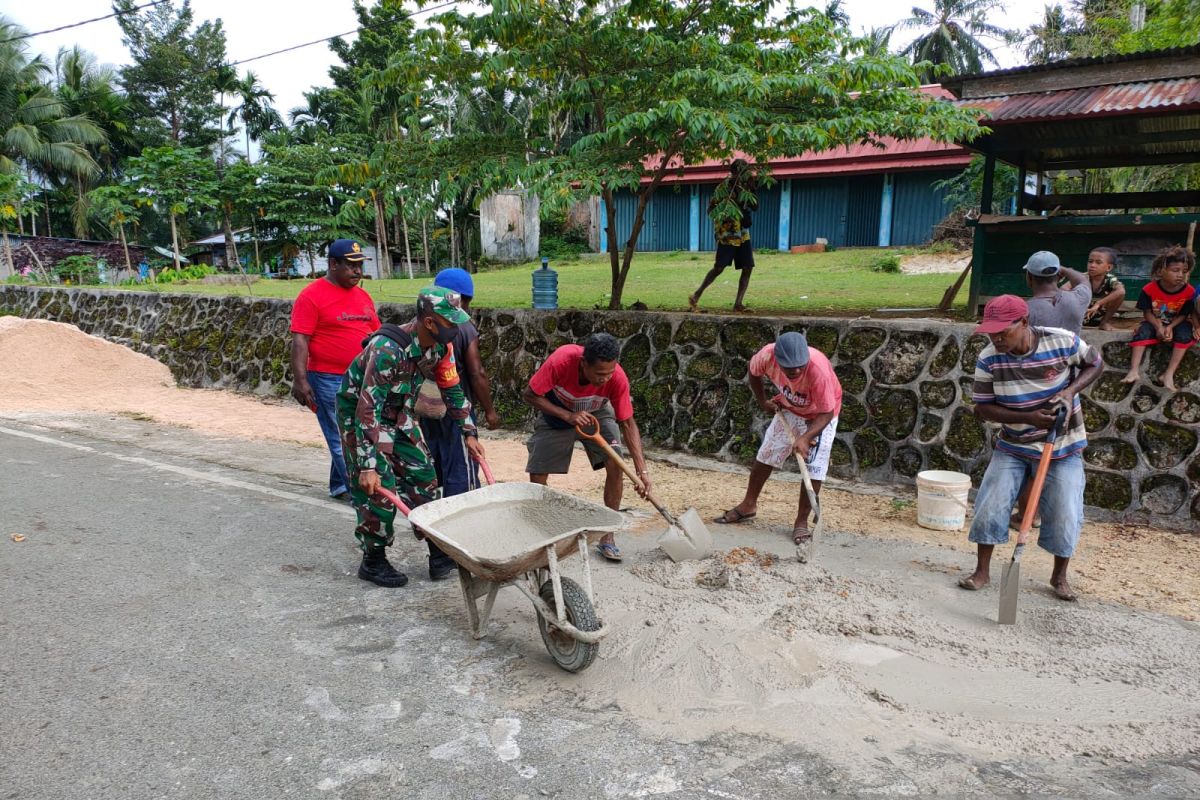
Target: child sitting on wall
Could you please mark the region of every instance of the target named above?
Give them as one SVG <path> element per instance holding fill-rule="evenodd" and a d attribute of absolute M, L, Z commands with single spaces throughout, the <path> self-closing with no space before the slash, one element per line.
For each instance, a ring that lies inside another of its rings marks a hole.
<path fill-rule="evenodd" d="M 1087 262 L 1087 272 L 1092 291 L 1092 301 L 1085 313 L 1083 323 L 1084 327 L 1097 327 L 1101 330 L 1113 330 L 1112 321 L 1125 298 L 1126 291 L 1124 285 L 1113 273 L 1117 258 L 1117 251 L 1109 247 L 1098 247 L 1090 251 Z"/>
<path fill-rule="evenodd" d="M 1141 362 L 1147 348 L 1161 342 L 1173 345 L 1173 350 L 1162 378 L 1164 388 L 1175 392 L 1174 375 L 1186 351 L 1194 342 L 1193 317 L 1195 313 L 1196 289 L 1188 283 L 1195 263 L 1194 255 L 1184 247 L 1175 246 L 1164 250 L 1154 260 L 1151 270 L 1151 281 L 1142 289 L 1136 307 L 1143 311 L 1144 320 L 1135 331 L 1132 342 L 1131 367 L 1122 382 L 1131 383 L 1138 381 Z"/>

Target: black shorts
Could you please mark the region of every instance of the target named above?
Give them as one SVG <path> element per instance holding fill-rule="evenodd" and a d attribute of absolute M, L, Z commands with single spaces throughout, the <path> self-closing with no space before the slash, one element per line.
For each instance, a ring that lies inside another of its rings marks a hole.
<path fill-rule="evenodd" d="M 1154 328 L 1149 321 L 1142 321 L 1135 332 L 1131 344 L 1135 346 L 1151 347 L 1160 343 Z M 1190 321 L 1183 321 L 1174 329 L 1172 343 L 1173 347 L 1182 349 L 1190 347 L 1194 342 L 1194 334 L 1193 327 Z"/>
<path fill-rule="evenodd" d="M 754 268 L 754 260 L 751 242 L 747 241 L 739 245 L 718 244 L 716 250 L 715 268 L 723 269 L 732 263 L 737 270 Z"/>

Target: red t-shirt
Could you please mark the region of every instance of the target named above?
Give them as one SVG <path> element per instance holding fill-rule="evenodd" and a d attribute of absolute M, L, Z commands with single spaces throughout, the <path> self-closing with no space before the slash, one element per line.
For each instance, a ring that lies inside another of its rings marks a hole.
<path fill-rule="evenodd" d="M 827 357 L 813 347 L 809 348 L 809 363 L 803 373 L 795 380 L 789 379 L 774 357 L 774 342 L 763 347 L 749 362 L 749 371 L 752 376 L 759 377 L 766 376 L 779 391 L 782 407 L 802 418 L 810 420 L 823 413 L 840 414 L 843 393 L 841 385 Z"/>
<path fill-rule="evenodd" d="M 290 325 L 291 332 L 310 336 L 308 370 L 312 371 L 339 374 L 344 373 L 353 359 L 361 352 L 363 339 L 379 328 L 380 324 L 370 295 L 359 287 L 343 288 L 322 277 L 303 289 L 294 302 Z"/>
<path fill-rule="evenodd" d="M 627 376 L 618 363 L 612 377 L 602 386 L 584 385 L 579 382 L 579 368 L 583 358 L 583 347 L 575 343 L 558 347 L 546 360 L 530 379 L 529 387 L 536 394 L 547 397 L 550 401 L 571 412 L 596 412 L 607 399 L 612 404 L 616 420 L 623 421 L 632 418 L 634 412 L 630 396 L 630 386 Z M 555 427 L 566 426 L 559 419 L 547 417 L 547 421 Z"/>

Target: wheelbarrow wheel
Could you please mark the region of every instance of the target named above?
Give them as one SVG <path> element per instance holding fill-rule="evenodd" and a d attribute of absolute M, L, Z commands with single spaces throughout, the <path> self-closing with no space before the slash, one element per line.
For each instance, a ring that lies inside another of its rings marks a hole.
<path fill-rule="evenodd" d="M 592 664 L 598 652 L 599 644 L 581 642 L 553 627 L 539 614 L 538 621 L 541 636 L 550 655 L 561 668 L 570 672 L 580 672 Z M 566 620 L 582 631 L 594 631 L 600 627 L 592 604 L 581 587 L 574 580 L 564 577 L 560 579 Z M 546 580 L 539 592 L 541 598 L 551 610 L 556 612 L 555 601 L 552 581 Z"/>

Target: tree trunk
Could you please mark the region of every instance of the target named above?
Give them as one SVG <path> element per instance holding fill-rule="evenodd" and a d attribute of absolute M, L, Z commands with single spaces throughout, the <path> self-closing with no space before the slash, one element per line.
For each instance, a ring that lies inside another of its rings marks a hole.
<path fill-rule="evenodd" d="M 408 279 L 411 280 L 414 278 L 409 232 L 403 206 L 401 206 L 400 213 L 400 217 L 403 233 L 403 237 Z"/>
<path fill-rule="evenodd" d="M 7 230 L 0 231 L 0 236 L 3 240 L 4 261 L 3 268 L 4 266 L 3 274 L 0 274 L 0 279 L 6 279 L 11 276 L 15 275 L 15 266 L 12 253 L 11 246 Z"/>
<path fill-rule="evenodd" d="M 257 233 L 256 221 L 252 210 L 251 214 L 252 232 L 254 242 L 255 260 L 257 272 L 262 272 L 262 266 L 259 248 L 259 241 Z"/>
<path fill-rule="evenodd" d="M 448 215 L 450 234 L 450 266 L 454 267 L 458 266 L 456 229 L 454 219 L 454 210 L 452 204 L 448 209 Z"/>
<path fill-rule="evenodd" d="M 172 238 L 174 268 L 178 271 L 180 268 L 180 258 L 176 217 L 175 212 L 170 212 L 170 226 Z"/>
<path fill-rule="evenodd" d="M 613 278 L 609 310 L 620 310 L 623 292 L 641 230 L 644 223 L 646 207 L 667 171 L 667 165 L 673 154 L 669 152 L 663 156 L 660 168 L 656 171 L 652 180 L 642 191 L 640 195 L 629 237 L 624 250 L 622 262 L 618 271 L 616 264 L 616 256 L 610 240 L 610 255 L 613 271 Z M 611 224 L 611 231 L 615 233 L 615 208 L 610 207 L 608 213 Z"/>
<path fill-rule="evenodd" d="M 385 212 L 383 200 L 379 192 L 373 191 L 372 195 L 375 208 L 375 226 L 377 242 L 377 253 L 379 260 L 380 278 L 384 279 L 392 277 L 392 272 L 389 254 Z"/>
<path fill-rule="evenodd" d="M 237 255 L 230 215 L 226 204 L 222 204 L 222 224 L 224 236 L 224 245 L 226 261 L 226 265 L 228 269 L 241 266 L 237 259 Z"/>
<path fill-rule="evenodd" d="M 422 215 L 422 242 L 424 262 L 426 273 L 431 273 L 429 250 L 429 245 L 427 225 L 427 217 Z"/>
<path fill-rule="evenodd" d="M 45 192 L 46 201 L 45 205 L 46 217 L 46 237 L 53 237 L 50 212 L 50 200 L 49 193 Z"/>
<path fill-rule="evenodd" d="M 618 298 L 618 283 L 623 288 L 623 283 L 620 279 L 621 271 L 617 234 L 616 211 L 613 191 L 605 184 L 601 191 L 604 202 L 606 238 L 610 264 L 610 309 L 615 308 L 612 304 L 612 299 Z M 616 308 L 619 308 L 619 300 Z"/>
<path fill-rule="evenodd" d="M 130 254 L 124 229 L 123 222 L 119 222 L 118 225 L 120 240 L 123 248 L 127 269 L 133 277 L 133 271 Z"/>

